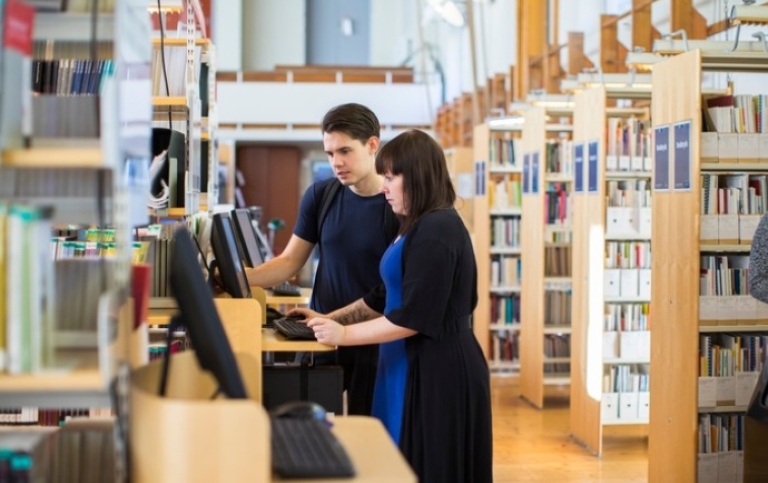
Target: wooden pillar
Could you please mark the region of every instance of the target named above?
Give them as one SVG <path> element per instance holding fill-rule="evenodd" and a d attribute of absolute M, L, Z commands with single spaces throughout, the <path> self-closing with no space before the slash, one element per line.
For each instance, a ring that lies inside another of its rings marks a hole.
<path fill-rule="evenodd" d="M 541 79 L 542 61 L 538 63 L 532 67 L 531 62 L 534 58 L 542 59 L 545 53 L 546 45 L 546 28 L 542 28 L 546 25 L 547 20 L 546 16 L 547 6 L 543 0 L 518 0 L 518 54 L 517 59 L 519 74 L 519 82 L 517 91 L 520 98 L 524 98 L 531 89 L 535 78 Z M 541 85 L 540 80 L 537 85 Z"/>
<path fill-rule="evenodd" d="M 618 20 L 616 15 L 600 15 L 601 27 L 600 50 L 600 66 L 603 72 L 608 73 L 620 73 L 627 72 L 627 68 L 625 64 L 627 49 L 618 41 Z"/>
<path fill-rule="evenodd" d="M 685 30 L 689 39 L 707 39 L 707 23 L 705 18 L 697 11 L 693 5 L 693 0 L 670 0 L 670 23 L 671 33 L 680 30 Z"/>
<path fill-rule="evenodd" d="M 632 29 L 632 48 L 641 48 L 647 52 L 651 52 L 652 48 L 653 40 L 660 38 L 660 33 L 652 24 L 652 5 L 653 1 L 645 0 L 633 0 Z"/>

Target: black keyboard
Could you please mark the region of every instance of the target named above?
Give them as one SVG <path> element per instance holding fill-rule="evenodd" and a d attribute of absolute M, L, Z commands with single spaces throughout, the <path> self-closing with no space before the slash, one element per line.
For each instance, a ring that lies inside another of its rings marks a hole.
<path fill-rule="evenodd" d="M 286 282 L 282 284 L 272 287 L 272 294 L 279 296 L 301 296 L 301 292 L 300 287 Z"/>
<path fill-rule="evenodd" d="M 332 433 L 325 423 L 316 419 L 271 418 L 271 432 L 272 470 L 284 478 L 310 478 L 319 477 L 328 478 L 355 477 L 355 470 L 349 457 L 340 443 Z"/>
<path fill-rule="evenodd" d="M 277 319 L 272 322 L 273 328 L 287 339 L 294 340 L 316 340 L 313 329 L 297 319 L 289 317 L 286 317 L 281 319 Z"/>

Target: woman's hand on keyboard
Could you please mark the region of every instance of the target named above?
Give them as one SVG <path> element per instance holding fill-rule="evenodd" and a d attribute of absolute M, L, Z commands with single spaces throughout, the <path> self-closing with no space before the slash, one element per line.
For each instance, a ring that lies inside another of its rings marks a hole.
<path fill-rule="evenodd" d="M 313 329 L 317 341 L 325 345 L 332 346 L 337 346 L 342 345 L 346 329 L 345 327 L 330 319 L 319 317 L 309 319 L 307 325 Z"/>
<path fill-rule="evenodd" d="M 293 308 L 286 313 L 286 316 L 291 317 L 298 319 L 302 319 L 305 321 L 317 317 L 326 317 L 326 315 L 307 308 Z"/>

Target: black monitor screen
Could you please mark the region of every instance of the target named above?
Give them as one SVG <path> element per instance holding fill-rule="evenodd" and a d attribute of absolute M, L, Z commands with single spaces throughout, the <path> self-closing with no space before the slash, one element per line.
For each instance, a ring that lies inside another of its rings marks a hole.
<path fill-rule="evenodd" d="M 213 216 L 213 224 L 211 236 L 211 245 L 221 277 L 224 286 L 224 290 L 234 298 L 251 298 L 250 289 L 244 267 L 238 251 L 231 219 L 227 213 L 218 213 Z"/>
<path fill-rule="evenodd" d="M 255 231 L 253 227 L 252 218 L 250 212 L 246 209 L 236 209 L 231 212 L 231 217 L 234 225 L 241 257 L 247 267 L 255 267 L 263 263 L 263 259 Z"/>
<path fill-rule="evenodd" d="M 222 392 L 230 398 L 247 398 L 247 393 L 231 348 L 214 303 L 212 291 L 206 283 L 197 261 L 197 252 L 187 229 L 181 228 L 174 235 L 175 243 L 171 261 L 170 283 L 180 311 L 180 323 L 186 327 L 199 363 L 202 368 L 211 372 L 217 381 Z"/>

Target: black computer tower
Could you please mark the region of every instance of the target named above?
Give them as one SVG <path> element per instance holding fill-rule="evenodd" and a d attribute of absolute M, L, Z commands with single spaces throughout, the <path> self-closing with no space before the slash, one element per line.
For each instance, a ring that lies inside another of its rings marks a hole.
<path fill-rule="evenodd" d="M 314 366 L 276 365 L 263 367 L 263 384 L 262 393 L 263 405 L 267 410 L 271 410 L 284 403 L 299 400 L 308 400 L 319 404 L 324 407 L 326 411 L 339 415 L 343 415 L 343 369 L 339 366 Z"/>

